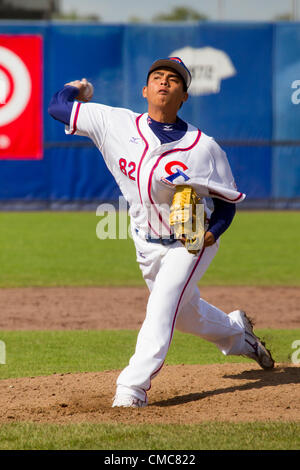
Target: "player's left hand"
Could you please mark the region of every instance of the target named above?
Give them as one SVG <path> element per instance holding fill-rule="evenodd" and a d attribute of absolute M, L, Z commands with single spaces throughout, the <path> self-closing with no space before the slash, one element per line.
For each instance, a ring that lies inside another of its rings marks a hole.
<path fill-rule="evenodd" d="M 204 247 L 207 247 L 213 245 L 215 242 L 216 241 L 214 236 L 212 232 L 207 231 L 204 236 Z"/>

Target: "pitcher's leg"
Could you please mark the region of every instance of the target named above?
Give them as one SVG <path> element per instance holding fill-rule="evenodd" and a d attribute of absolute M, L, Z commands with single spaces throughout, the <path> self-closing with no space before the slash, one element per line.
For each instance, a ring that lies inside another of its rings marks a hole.
<path fill-rule="evenodd" d="M 151 384 L 151 380 L 159 372 L 162 367 L 172 339 L 177 314 L 181 307 L 193 292 L 197 279 L 193 275 L 203 256 L 203 252 L 199 257 L 189 254 L 184 247 L 177 247 L 173 249 L 169 249 L 163 260 L 161 268 L 156 277 L 155 282 L 148 301 L 146 317 L 138 336 L 135 353 L 130 360 L 129 364 L 121 373 L 117 380 L 117 393 L 133 393 L 137 398 L 144 399 Z"/>
<path fill-rule="evenodd" d="M 192 298 L 198 279 L 203 275 L 214 256 L 217 250 L 217 246 L 205 249 L 197 256 L 191 255 L 184 247 L 169 249 L 163 259 L 148 301 L 146 317 L 138 336 L 135 353 L 130 360 L 129 364 L 121 373 L 117 380 L 117 393 L 133 393 L 137 398 L 144 399 L 151 384 L 151 379 L 156 376 L 162 367 L 171 342 L 178 312 Z"/>
<path fill-rule="evenodd" d="M 177 317 L 176 328 L 181 331 L 193 334 L 215 344 L 225 355 L 234 354 L 241 354 L 244 348 L 245 338 L 244 329 L 236 319 L 234 312 L 228 315 L 216 307 L 210 304 L 200 297 L 200 292 L 197 287 L 192 298 L 181 310 Z"/>

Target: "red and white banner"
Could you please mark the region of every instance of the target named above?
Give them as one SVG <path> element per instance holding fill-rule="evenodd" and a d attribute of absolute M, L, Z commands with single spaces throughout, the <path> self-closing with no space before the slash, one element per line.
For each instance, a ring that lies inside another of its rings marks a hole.
<path fill-rule="evenodd" d="M 43 155 L 42 89 L 42 72 L 43 68 L 42 53 L 42 37 L 35 35 L 0 35 L 0 159 L 41 159 Z"/>

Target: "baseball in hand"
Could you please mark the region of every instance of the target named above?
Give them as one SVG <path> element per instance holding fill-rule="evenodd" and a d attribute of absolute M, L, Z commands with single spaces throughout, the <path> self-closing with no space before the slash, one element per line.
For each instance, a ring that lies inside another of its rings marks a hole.
<path fill-rule="evenodd" d="M 80 97 L 82 101 L 86 101 L 87 102 L 91 100 L 93 96 L 94 90 L 94 88 L 91 82 L 89 82 L 85 79 L 82 79 L 80 83 L 83 85 L 80 90 Z"/>
<path fill-rule="evenodd" d="M 83 80 L 76 80 L 66 83 L 65 82 L 65 86 L 70 86 L 77 87 L 79 91 L 78 90 L 78 94 L 76 97 L 77 100 L 87 102 L 91 100 L 93 96 L 94 88 L 92 84 L 93 83 L 88 82 L 86 78 L 81 79 Z"/>

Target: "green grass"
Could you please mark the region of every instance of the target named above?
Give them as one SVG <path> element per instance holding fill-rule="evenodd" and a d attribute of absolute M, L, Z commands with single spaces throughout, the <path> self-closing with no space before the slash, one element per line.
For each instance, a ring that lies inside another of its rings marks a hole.
<path fill-rule="evenodd" d="M 0 450 L 101 450 L 108 451 L 100 457 L 111 456 L 109 450 L 271 450 L 286 450 L 299 449 L 300 424 L 295 422 L 282 423 L 274 422 L 240 423 L 206 422 L 196 425 L 152 425 L 148 423 L 137 425 L 85 423 L 62 425 L 24 422 L 0 424 Z M 44 375 L 55 373 L 94 371 L 123 368 L 134 351 L 137 331 L 88 331 L 79 330 L 75 331 L 0 331 L 0 338 L 6 344 L 6 364 L 0 364 L 0 379 Z M 233 362 L 250 362 L 244 358 L 223 356 L 212 344 L 190 335 L 176 332 L 166 359 L 166 364 L 203 364 Z M 300 330 L 257 330 L 271 345 L 276 361 L 281 362 L 290 362 L 291 348 L 292 342 L 300 338 Z"/>
<path fill-rule="evenodd" d="M 23 213 L 0 213 L 0 287 L 40 286 L 145 285 L 135 258 L 135 250 L 132 240 L 99 240 L 96 235 L 96 228 L 100 218 L 94 213 L 35 212 Z M 156 425 L 92 424 L 86 423 L 66 425 L 27 423 L 0 424 L 0 449 L 57 449 L 174 450 L 227 450 L 231 449 L 256 450 L 286 450 L 299 449 L 300 423 L 206 423 L 199 425 Z M 237 213 L 232 225 L 222 237 L 220 250 L 201 282 L 204 285 L 300 285 L 300 212 L 245 212 Z M 122 369 L 134 351 L 137 332 L 129 330 L 119 331 L 0 331 L 0 339 L 6 343 L 6 364 L 0 364 L 0 379 L 44 375 L 59 373 Z M 244 358 L 223 356 L 213 345 L 193 336 L 176 332 L 166 359 L 166 364 L 205 364 L 231 362 L 250 362 Z M 277 362 L 291 362 L 292 342 L 300 339 L 300 330 L 258 330 L 258 334 L 266 339 Z"/>
<path fill-rule="evenodd" d="M 119 240 L 113 239 L 99 240 L 96 235 L 96 228 L 100 218 L 93 213 L 86 212 L 78 213 L 69 213 L 42 212 L 38 213 L 0 213 L 0 287 L 41 286 L 92 285 L 129 285 L 142 284 L 143 282 L 138 266 L 135 262 L 135 249 L 131 240 Z"/>
<path fill-rule="evenodd" d="M 137 332 L 132 330 L 114 331 L 4 331 L 0 332 L 0 339 L 6 343 L 6 364 L 0 364 L 0 379 L 18 377 L 49 375 L 54 373 L 83 372 L 88 371 L 92 372 L 124 368 L 134 351 L 136 342 Z M 184 363 L 189 364 L 212 364 L 216 363 L 249 362 L 249 360 L 241 357 L 233 356 L 224 356 L 213 344 L 191 335 L 175 332 L 171 346 L 167 356 L 166 363 L 172 365 Z M 300 339 L 300 330 L 258 330 L 259 334 L 267 340 L 277 362 L 291 362 L 290 357 L 294 350 L 290 347 L 294 340 Z"/>
<path fill-rule="evenodd" d="M 107 457 L 111 457 L 111 452 L 107 449 L 114 450 L 250 450 L 300 450 L 300 423 L 241 423 L 237 424 L 205 422 L 199 425 L 153 425 L 147 424 L 132 426 L 122 424 L 118 425 L 110 424 L 90 424 L 86 423 L 67 425 L 23 423 L 4 424 L 0 426 L 0 450 L 15 450 L 19 449 L 28 450 L 105 450 L 106 452 L 100 456 L 100 463 Z"/>
<path fill-rule="evenodd" d="M 86 212 L 61 213 L 48 212 L 13 213 L 0 213 L 0 287 L 37 286 L 90 285 L 145 285 L 136 261 L 135 249 L 131 239 L 125 240 L 111 239 L 99 240 L 96 235 L 96 228 L 101 218 L 94 213 Z M 240 211 L 236 216 L 231 226 L 222 237 L 219 251 L 201 282 L 204 285 L 300 285 L 300 212 L 246 212 Z"/>
<path fill-rule="evenodd" d="M 238 212 L 232 224 L 221 238 L 220 248 L 218 253 L 205 276 L 205 283 L 217 285 L 292 285 L 300 285 L 300 212 L 271 212 L 249 212 L 245 212 Z"/>

